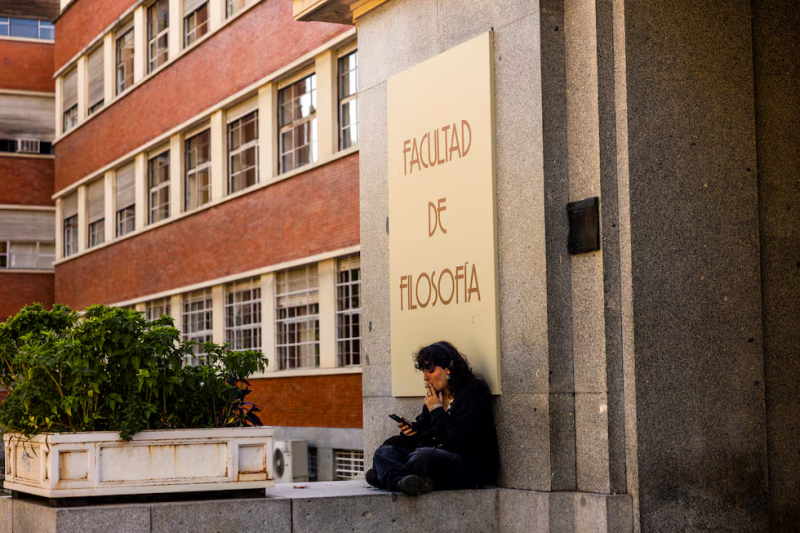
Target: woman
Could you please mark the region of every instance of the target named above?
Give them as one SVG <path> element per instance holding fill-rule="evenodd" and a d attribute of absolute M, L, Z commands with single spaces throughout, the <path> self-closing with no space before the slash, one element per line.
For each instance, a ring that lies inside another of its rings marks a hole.
<path fill-rule="evenodd" d="M 414 496 L 436 490 L 471 488 L 494 483 L 499 466 L 499 456 L 496 432 L 492 411 L 490 391 L 482 377 L 473 373 L 465 356 L 448 342 L 438 342 L 422 349 L 414 355 L 416 368 L 423 371 L 426 388 L 425 406 L 414 423 L 398 422 L 402 434 L 387 440 L 374 454 L 373 467 L 366 474 L 366 480 L 373 486 Z"/>

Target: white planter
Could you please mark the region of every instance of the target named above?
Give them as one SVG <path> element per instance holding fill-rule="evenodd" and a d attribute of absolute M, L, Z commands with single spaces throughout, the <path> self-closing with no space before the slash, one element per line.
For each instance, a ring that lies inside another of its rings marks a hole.
<path fill-rule="evenodd" d="M 6 452 L 6 471 L 4 488 L 52 498 L 224 490 L 257 489 L 274 487 L 270 460 L 273 453 L 273 427 L 244 427 L 233 428 L 144 431 L 134 435 L 132 441 L 124 442 L 116 432 L 88 432 L 39 435 L 30 439 L 13 434 L 3 435 Z"/>

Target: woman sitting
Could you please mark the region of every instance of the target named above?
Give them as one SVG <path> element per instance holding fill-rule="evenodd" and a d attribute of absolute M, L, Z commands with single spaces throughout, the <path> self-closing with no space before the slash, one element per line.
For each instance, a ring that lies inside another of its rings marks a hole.
<path fill-rule="evenodd" d="M 414 496 L 437 490 L 474 488 L 495 482 L 499 466 L 499 452 L 489 389 L 482 377 L 473 373 L 465 356 L 448 342 L 438 342 L 422 349 L 414 355 L 416 368 L 423 371 L 426 389 L 425 406 L 413 424 L 405 420 L 398 423 L 402 434 L 390 438 L 376 450 L 373 459 L 374 468 L 366 472 L 366 480 L 373 486 Z"/>

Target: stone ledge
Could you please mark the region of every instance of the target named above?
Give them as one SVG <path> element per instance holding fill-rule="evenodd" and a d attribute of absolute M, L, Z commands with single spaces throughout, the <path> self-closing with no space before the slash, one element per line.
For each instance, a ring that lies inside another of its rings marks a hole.
<path fill-rule="evenodd" d="M 80 507 L 52 508 L 33 501 L 0 498 L 0 533 L 199 533 L 205 531 L 234 531 L 241 533 L 268 531 L 278 533 L 332 532 L 337 533 L 428 531 L 436 532 L 567 533 L 632 533 L 632 508 L 630 495 L 606 495 L 574 492 L 552 493 L 496 488 L 476 490 L 434 492 L 418 499 L 369 487 L 364 481 L 331 482 L 282 484 L 268 490 L 266 498 L 104 505 Z"/>

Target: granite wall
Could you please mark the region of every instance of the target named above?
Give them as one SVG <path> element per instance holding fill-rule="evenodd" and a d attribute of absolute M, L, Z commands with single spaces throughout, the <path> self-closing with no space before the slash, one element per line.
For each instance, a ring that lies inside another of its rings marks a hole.
<path fill-rule="evenodd" d="M 626 520 L 638 531 L 764 531 L 798 523 L 800 404 L 797 399 L 800 284 L 800 233 L 797 228 L 799 125 L 797 11 L 789 0 L 739 0 L 699 4 L 681 0 L 544 0 L 536 1 L 391 0 L 359 19 L 362 141 L 360 155 L 362 266 L 364 274 L 364 427 L 366 457 L 396 428 L 386 414 L 415 415 L 422 400 L 391 397 L 386 92 L 386 79 L 488 30 L 495 31 L 495 116 L 499 258 L 502 395 L 495 400 L 502 466 L 499 486 L 526 491 L 629 494 L 633 503 Z M 566 202 L 600 196 L 602 251 L 577 257 L 567 254 Z M 536 509 L 511 505 L 506 520 L 523 524 Z M 561 500 L 549 499 L 550 516 Z"/>

